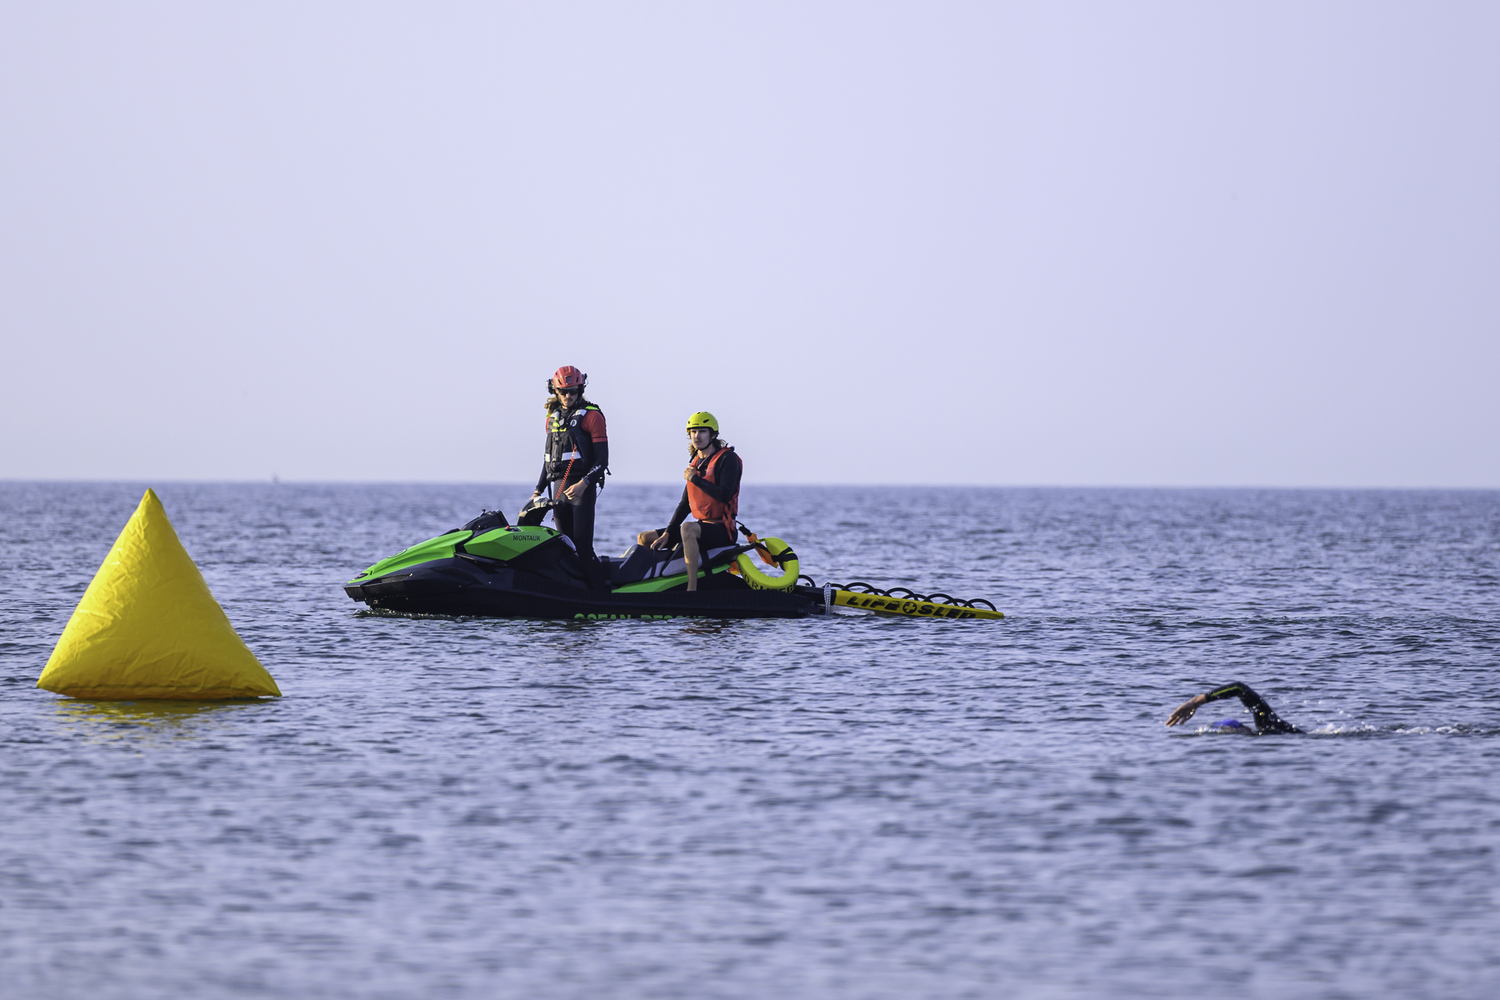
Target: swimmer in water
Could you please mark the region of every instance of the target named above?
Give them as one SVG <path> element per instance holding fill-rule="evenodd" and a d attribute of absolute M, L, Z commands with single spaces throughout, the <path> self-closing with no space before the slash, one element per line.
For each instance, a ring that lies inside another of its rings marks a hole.
<path fill-rule="evenodd" d="M 1252 735 L 1298 733 L 1302 731 L 1278 717 L 1267 702 L 1243 682 L 1233 682 L 1203 694 L 1199 694 L 1176 708 L 1165 722 L 1168 727 L 1182 724 L 1191 718 L 1199 707 L 1205 703 L 1231 697 L 1238 697 L 1252 715 L 1255 723 L 1254 729 L 1234 720 L 1225 720 L 1211 726 L 1215 730 L 1229 732 L 1241 732 Z"/>

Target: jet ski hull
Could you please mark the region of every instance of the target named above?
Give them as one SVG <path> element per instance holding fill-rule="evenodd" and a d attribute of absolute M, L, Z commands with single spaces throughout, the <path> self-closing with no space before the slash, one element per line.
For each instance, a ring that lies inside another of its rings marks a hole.
<path fill-rule="evenodd" d="M 353 581 L 343 587 L 350 598 L 373 608 L 411 614 L 581 620 L 695 618 L 797 618 L 825 612 L 822 593 L 802 586 L 782 591 L 754 590 L 726 572 L 701 577 L 699 591 L 674 590 L 652 593 L 595 591 L 559 583 L 536 574 L 461 555 L 403 568 L 398 572 L 363 582 Z"/>

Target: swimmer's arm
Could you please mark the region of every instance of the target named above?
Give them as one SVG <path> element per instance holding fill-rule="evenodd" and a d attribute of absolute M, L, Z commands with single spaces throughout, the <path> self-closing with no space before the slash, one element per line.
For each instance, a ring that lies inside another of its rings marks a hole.
<path fill-rule="evenodd" d="M 1182 724 L 1190 719 L 1199 707 L 1209 700 L 1208 695 L 1200 694 L 1178 706 L 1171 714 L 1164 724 L 1169 727 Z"/>
<path fill-rule="evenodd" d="M 1247 685 L 1242 682 L 1233 682 L 1208 694 L 1208 700 L 1214 700 L 1218 698 L 1237 697 L 1251 713 L 1255 721 L 1258 733 L 1265 734 L 1300 733 L 1301 730 L 1279 718 L 1269 704 Z"/>
<path fill-rule="evenodd" d="M 1174 710 L 1164 725 L 1170 726 L 1179 725 L 1189 720 L 1200 706 L 1208 702 L 1238 696 L 1250 707 L 1250 702 L 1245 700 L 1246 693 L 1252 699 L 1263 704 L 1257 695 L 1241 682 L 1233 682 L 1202 694 L 1197 695 Z"/>
<path fill-rule="evenodd" d="M 1198 708 L 1205 703 L 1232 697 L 1238 697 L 1253 716 L 1260 733 L 1290 733 L 1301 732 L 1296 727 L 1280 719 L 1263 699 L 1243 682 L 1232 682 L 1207 692 L 1196 696 L 1174 710 L 1165 724 L 1169 726 L 1178 725 L 1190 719 Z"/>

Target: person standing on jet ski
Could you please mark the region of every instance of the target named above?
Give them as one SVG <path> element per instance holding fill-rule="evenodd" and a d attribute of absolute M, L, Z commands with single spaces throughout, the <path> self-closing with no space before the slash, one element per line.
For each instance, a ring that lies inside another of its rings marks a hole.
<path fill-rule="evenodd" d="M 546 435 L 544 462 L 531 502 L 538 500 L 551 484 L 555 503 L 553 514 L 558 530 L 573 541 L 592 586 L 603 587 L 603 577 L 593 547 L 596 496 L 608 468 L 608 444 L 605 418 L 600 408 L 584 398 L 587 376 L 571 364 L 559 367 L 547 384 L 549 393 L 545 406 L 544 428 Z M 522 514 L 518 522 L 539 524 L 544 511 Z"/>
<path fill-rule="evenodd" d="M 659 549 L 682 542 L 687 570 L 687 591 L 696 591 L 700 551 L 735 545 L 737 503 L 743 467 L 733 448 L 719 439 L 719 424 L 711 413 L 700 411 L 691 415 L 687 422 L 690 462 L 683 475 L 686 485 L 681 499 L 666 529 L 641 532 L 637 542 Z M 690 510 L 697 520 L 684 523 Z"/>
<path fill-rule="evenodd" d="M 1213 690 L 1196 696 L 1176 708 L 1165 722 L 1168 727 L 1182 724 L 1192 717 L 1198 708 L 1205 703 L 1231 697 L 1237 697 L 1251 713 L 1255 723 L 1254 730 L 1232 719 L 1214 723 L 1211 728 L 1218 731 L 1239 732 L 1258 735 L 1271 734 L 1301 733 L 1301 730 L 1279 718 L 1268 703 L 1247 685 L 1241 682 L 1232 682 Z"/>

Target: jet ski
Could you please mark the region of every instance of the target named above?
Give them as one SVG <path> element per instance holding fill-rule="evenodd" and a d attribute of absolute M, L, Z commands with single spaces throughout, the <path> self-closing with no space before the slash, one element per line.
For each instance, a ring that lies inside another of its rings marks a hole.
<path fill-rule="evenodd" d="M 681 545 L 661 550 L 634 544 L 619 558 L 600 557 L 593 586 L 571 539 L 553 528 L 529 523 L 552 502 L 542 498 L 522 510 L 522 524 L 512 525 L 500 511 L 487 511 L 460 527 L 412 546 L 367 568 L 343 586 L 350 598 L 371 608 L 409 614 L 589 620 L 694 618 L 796 618 L 827 614 L 837 608 L 936 618 L 1003 618 L 988 601 L 959 602 L 940 594 L 929 598 L 904 590 L 884 591 L 865 584 L 820 585 L 800 574 L 796 552 L 780 538 L 760 538 L 740 524 L 745 542 L 701 552 L 697 591 L 687 592 L 687 569 Z"/>

